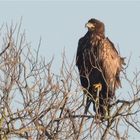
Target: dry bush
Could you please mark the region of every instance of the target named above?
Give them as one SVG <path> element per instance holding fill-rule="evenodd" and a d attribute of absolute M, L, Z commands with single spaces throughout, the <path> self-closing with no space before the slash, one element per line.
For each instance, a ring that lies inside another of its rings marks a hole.
<path fill-rule="evenodd" d="M 52 72 L 53 59 L 46 63 L 44 58 L 39 57 L 40 42 L 36 51 L 33 51 L 30 45 L 26 40 L 24 31 L 23 34 L 20 29 L 21 24 L 8 28 L 7 26 L 3 26 L 0 31 L 0 44 L 1 48 L 0 55 L 0 139 L 4 140 L 13 139 L 16 137 L 31 140 L 37 139 L 38 140 L 52 139 L 57 140 L 63 140 L 67 139 L 71 140 L 94 139 L 100 139 L 104 140 L 109 139 L 115 139 L 119 140 L 124 139 L 128 139 L 131 134 L 132 130 L 140 132 L 140 120 L 138 116 L 140 109 L 140 87 L 139 83 L 140 77 L 140 71 L 136 72 L 133 79 L 128 79 L 125 69 L 123 76 L 123 80 L 131 87 L 129 93 L 127 93 L 127 98 L 122 96 L 116 97 L 112 103 L 111 113 L 108 118 L 101 120 L 97 118 L 91 107 L 88 113 L 90 115 L 84 115 L 85 101 L 85 94 L 84 96 L 80 84 L 77 70 L 74 59 L 70 64 L 67 60 L 67 58 L 64 53 L 62 57 L 64 61 L 60 62 L 61 67 L 57 75 Z"/>

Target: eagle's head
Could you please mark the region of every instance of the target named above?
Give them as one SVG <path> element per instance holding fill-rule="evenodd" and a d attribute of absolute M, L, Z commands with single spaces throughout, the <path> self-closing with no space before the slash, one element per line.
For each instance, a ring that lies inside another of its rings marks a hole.
<path fill-rule="evenodd" d="M 89 20 L 87 24 L 86 22 L 85 28 L 86 26 L 90 32 L 95 32 L 100 34 L 104 34 L 105 29 L 104 24 L 104 23 L 96 19 L 93 18 Z"/>

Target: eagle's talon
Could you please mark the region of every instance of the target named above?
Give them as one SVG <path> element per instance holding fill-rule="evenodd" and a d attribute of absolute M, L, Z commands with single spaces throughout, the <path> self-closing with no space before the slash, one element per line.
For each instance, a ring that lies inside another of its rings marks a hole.
<path fill-rule="evenodd" d="M 100 83 L 96 84 L 93 84 L 93 87 L 95 91 L 99 91 L 99 93 L 102 89 L 102 84 Z"/>

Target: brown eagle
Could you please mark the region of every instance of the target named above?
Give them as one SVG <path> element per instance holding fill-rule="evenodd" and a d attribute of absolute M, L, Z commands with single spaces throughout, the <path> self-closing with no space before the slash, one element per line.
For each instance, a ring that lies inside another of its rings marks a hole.
<path fill-rule="evenodd" d="M 110 41 L 108 37 L 105 37 L 105 28 L 104 23 L 96 19 L 90 19 L 86 25 L 88 29 L 88 30 L 84 37 L 83 37 L 79 40 L 76 58 L 76 64 L 78 68 L 79 71 L 81 84 L 83 88 L 84 93 L 87 95 L 87 98 L 85 110 L 85 114 L 87 114 L 88 109 L 92 101 L 94 107 L 94 111 L 99 114 L 101 115 L 105 115 L 109 110 L 110 102 L 113 97 L 114 97 L 115 91 L 117 88 L 121 87 L 121 84 L 119 76 L 124 64 L 124 58 L 121 57 L 115 48 L 113 43 Z"/>

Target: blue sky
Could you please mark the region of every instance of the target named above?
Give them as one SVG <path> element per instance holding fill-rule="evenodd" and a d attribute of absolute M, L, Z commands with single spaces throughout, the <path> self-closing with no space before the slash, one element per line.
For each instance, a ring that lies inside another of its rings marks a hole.
<path fill-rule="evenodd" d="M 106 35 L 113 41 L 117 48 L 118 45 L 122 56 L 125 56 L 128 60 L 128 58 L 132 52 L 132 56 L 129 68 L 128 69 L 129 77 L 131 78 L 136 68 L 139 69 L 140 61 L 140 3 L 139 1 L 93 1 L 82 1 L 78 0 L 78 1 L 19 1 L 0 1 L 0 25 L 7 23 L 9 26 L 12 20 L 15 24 L 19 22 L 21 17 L 23 18 L 22 23 L 22 29 L 26 29 L 26 35 L 28 42 L 30 42 L 33 49 L 37 48 L 40 37 L 42 38 L 42 43 L 40 51 L 40 55 L 45 57 L 46 61 L 50 60 L 53 55 L 54 57 L 54 68 L 56 72 L 61 62 L 61 55 L 65 47 L 66 55 L 69 61 L 73 61 L 72 60 L 76 53 L 78 41 L 80 37 L 84 36 L 87 30 L 84 26 L 87 21 L 91 18 L 97 18 L 105 23 L 106 31 Z"/>
<path fill-rule="evenodd" d="M 33 48 L 36 48 L 40 37 L 42 37 L 42 44 L 40 52 L 41 55 L 46 57 L 47 60 L 49 60 L 53 54 L 57 61 L 57 65 L 59 65 L 60 58 L 64 48 L 65 48 L 67 56 L 71 61 L 76 52 L 77 47 L 78 39 L 85 34 L 87 30 L 84 26 L 89 19 L 93 17 L 99 19 L 105 23 L 106 27 L 106 35 L 113 41 L 116 46 L 119 46 L 120 51 L 123 56 L 128 57 L 132 52 L 132 58 L 134 57 L 135 64 L 131 62 L 133 67 L 133 70 L 138 66 L 139 60 L 140 45 L 139 38 L 140 29 L 139 27 L 140 23 L 140 19 L 139 15 L 140 11 L 140 2 L 136 2 L 116 1 L 113 2 L 109 1 L 68 1 L 41 1 L 43 2 L 35 1 L 18 1 L 20 2 L 14 1 L 0 2 L 0 25 L 4 23 L 10 24 L 12 20 L 15 23 L 19 22 L 20 18 L 23 17 L 22 27 L 26 30 L 27 39 L 31 44 Z"/>

